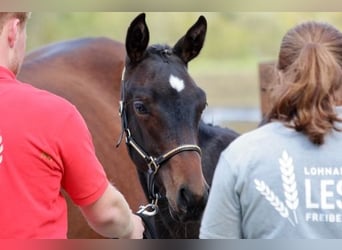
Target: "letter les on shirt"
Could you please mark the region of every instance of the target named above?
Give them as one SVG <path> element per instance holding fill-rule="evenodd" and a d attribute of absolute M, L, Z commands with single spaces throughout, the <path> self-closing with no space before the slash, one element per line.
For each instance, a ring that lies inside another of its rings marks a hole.
<path fill-rule="evenodd" d="M 334 192 L 330 191 L 328 191 L 328 186 L 331 186 L 335 184 L 334 180 L 321 180 L 321 208 L 324 209 L 334 209 L 335 207 L 335 205 L 331 203 L 328 203 L 328 198 L 331 197 L 333 198 L 334 196 Z"/>
<path fill-rule="evenodd" d="M 337 192 L 340 196 L 341 198 L 342 194 L 342 182 L 341 180 L 337 182 L 336 187 Z M 342 201 L 340 200 L 336 200 L 336 204 L 339 209 L 342 209 Z"/>
<path fill-rule="evenodd" d="M 315 209 L 319 208 L 319 204 L 318 203 L 314 203 L 313 204 L 311 195 L 312 193 L 311 186 L 311 182 L 310 179 L 305 179 L 305 198 L 306 208 Z"/>

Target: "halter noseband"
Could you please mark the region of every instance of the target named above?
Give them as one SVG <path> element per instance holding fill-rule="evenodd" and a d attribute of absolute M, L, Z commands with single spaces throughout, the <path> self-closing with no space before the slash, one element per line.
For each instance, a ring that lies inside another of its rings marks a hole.
<path fill-rule="evenodd" d="M 146 175 L 147 181 L 147 186 L 149 197 L 152 201 L 151 203 L 145 206 L 141 206 L 138 212 L 148 216 L 152 216 L 158 213 L 158 199 L 161 197 L 159 193 L 156 193 L 154 185 L 155 181 L 155 177 L 162 164 L 166 162 L 173 157 L 179 153 L 186 151 L 197 151 L 201 156 L 201 150 L 199 146 L 192 144 L 187 144 L 181 145 L 177 147 L 158 157 L 154 157 L 145 152 L 141 146 L 135 141 L 130 130 L 128 126 L 127 116 L 125 108 L 125 86 L 124 81 L 125 67 L 122 72 L 121 85 L 121 99 L 119 103 L 119 114 L 121 118 L 122 127 L 122 131 L 119 139 L 116 146 L 119 146 L 125 133 L 126 144 L 134 149 L 145 161 L 148 167 Z"/>

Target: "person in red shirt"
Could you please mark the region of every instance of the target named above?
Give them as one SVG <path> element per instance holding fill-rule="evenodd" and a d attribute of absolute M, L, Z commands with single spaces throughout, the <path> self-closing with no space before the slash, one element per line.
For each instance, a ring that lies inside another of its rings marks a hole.
<path fill-rule="evenodd" d="M 24 239 L 33 238 L 67 238 L 67 209 L 65 199 L 61 192 L 61 188 L 66 191 L 74 203 L 78 205 L 89 224 L 94 230 L 105 237 L 112 238 L 142 238 L 144 229 L 141 219 L 131 211 L 128 204 L 121 193 L 113 186 L 109 182 L 103 169 L 96 156 L 90 133 L 83 119 L 74 106 L 64 99 L 46 91 L 40 90 L 28 84 L 20 82 L 15 78 L 25 55 L 26 39 L 26 24 L 30 13 L 0 12 L 0 19 L 0 192 L 0 238 Z"/>

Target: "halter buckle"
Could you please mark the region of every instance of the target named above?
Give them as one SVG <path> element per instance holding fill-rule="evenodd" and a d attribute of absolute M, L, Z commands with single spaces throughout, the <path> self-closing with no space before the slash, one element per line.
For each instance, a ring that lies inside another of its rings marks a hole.
<path fill-rule="evenodd" d="M 156 174 L 160 166 L 156 161 L 156 159 L 151 156 L 149 158 L 148 166 L 151 172 L 152 170 L 153 174 Z"/>

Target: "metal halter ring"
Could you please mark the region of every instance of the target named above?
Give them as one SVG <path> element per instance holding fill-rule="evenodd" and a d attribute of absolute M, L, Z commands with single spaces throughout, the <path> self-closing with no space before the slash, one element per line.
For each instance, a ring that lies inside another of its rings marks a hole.
<path fill-rule="evenodd" d="M 139 206 L 139 210 L 137 212 L 138 214 L 142 214 L 146 216 L 151 216 L 151 217 L 157 214 L 159 210 L 158 207 L 157 202 L 158 204 L 158 199 L 155 199 L 153 202 L 144 206 L 143 205 Z"/>

